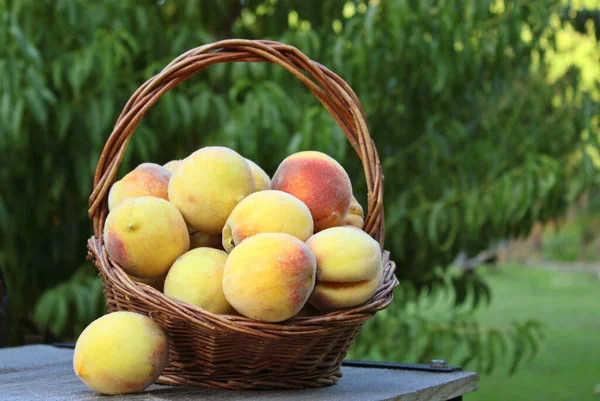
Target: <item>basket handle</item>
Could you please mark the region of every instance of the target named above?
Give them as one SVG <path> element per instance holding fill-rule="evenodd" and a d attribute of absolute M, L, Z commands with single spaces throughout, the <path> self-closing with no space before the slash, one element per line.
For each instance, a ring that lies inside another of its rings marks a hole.
<path fill-rule="evenodd" d="M 311 60 L 295 47 L 272 41 L 232 39 L 217 42 L 195 48 L 176 58 L 159 73 L 146 82 L 132 95 L 120 115 L 105 145 L 98 162 L 94 179 L 94 188 L 89 198 L 89 216 L 93 220 L 95 237 L 101 239 L 108 210 L 107 201 L 109 189 L 115 181 L 118 168 L 133 133 L 147 110 L 165 93 L 183 81 L 212 64 L 232 62 L 270 62 L 280 65 L 291 73 L 308 87 L 337 122 L 361 160 L 366 177 L 368 193 L 368 210 L 365 220 L 364 230 L 380 243 L 383 250 L 384 226 L 383 197 L 383 175 L 378 155 L 374 143 L 370 137 L 362 108 L 356 95 L 346 82 L 321 64 Z"/>

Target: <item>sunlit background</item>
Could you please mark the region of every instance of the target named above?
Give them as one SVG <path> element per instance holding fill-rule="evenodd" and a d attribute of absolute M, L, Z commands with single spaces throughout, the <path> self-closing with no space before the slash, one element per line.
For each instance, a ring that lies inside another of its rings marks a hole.
<path fill-rule="evenodd" d="M 0 308 L 0 347 L 39 342 L 73 341 L 87 324 L 104 312 L 102 285 L 95 267 L 86 260 L 86 239 L 93 234 L 86 207 L 99 154 L 122 107 L 134 90 L 177 56 L 193 47 L 227 38 L 271 39 L 291 44 L 343 77 L 359 95 L 385 171 L 386 248 L 391 251 L 400 281 L 393 305 L 366 324 L 348 358 L 416 363 L 440 358 L 481 374 L 481 390 L 465 398 L 472 400 L 598 400 L 600 395 L 600 199 L 597 189 L 600 165 L 599 119 L 600 91 L 600 1 L 331 0 L 161 1 L 0 0 L 0 267 L 9 297 Z M 145 160 L 162 164 L 210 144 L 229 146 L 259 163 L 270 175 L 287 154 L 313 148 L 335 156 L 349 171 L 357 199 L 366 207 L 366 186 L 359 161 L 334 121 L 307 88 L 279 66 L 253 63 L 212 66 L 168 93 L 148 112 L 135 134 L 121 166 L 121 175 Z"/>

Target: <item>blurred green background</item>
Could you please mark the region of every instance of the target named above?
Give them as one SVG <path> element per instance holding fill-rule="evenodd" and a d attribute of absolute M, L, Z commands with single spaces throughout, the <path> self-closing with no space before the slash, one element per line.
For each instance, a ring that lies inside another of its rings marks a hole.
<path fill-rule="evenodd" d="M 160 1 L 0 0 L 0 265 L 10 300 L 0 345 L 75 339 L 84 326 L 104 312 L 101 284 L 94 266 L 85 262 L 85 240 L 93 234 L 86 206 L 98 157 L 116 119 L 131 93 L 178 55 L 194 47 L 225 38 L 271 39 L 291 44 L 345 78 L 359 96 L 382 161 L 385 177 L 386 247 L 392 254 L 401 283 L 392 306 L 368 322 L 351 351 L 350 358 L 412 362 L 443 358 L 482 373 L 481 391 L 467 399 L 598 399 L 600 376 L 600 281 L 594 273 L 597 250 L 595 226 L 599 154 L 600 1 L 330 0 Z M 286 154 L 313 148 L 334 156 L 349 171 L 357 199 L 366 206 L 364 175 L 342 132 L 306 87 L 280 67 L 259 63 L 211 66 L 162 97 L 138 126 L 121 167 L 121 175 L 145 161 L 161 163 L 184 157 L 201 146 L 215 144 L 233 147 L 272 174 Z M 453 262 L 459 253 L 472 257 L 489 248 L 529 234 L 534 226 L 541 230 L 539 246 L 522 248 L 517 240 L 509 247 L 532 257 L 500 264 L 497 269 L 457 267 Z M 581 259 L 593 264 L 587 269 L 542 269 L 548 260 L 573 262 Z M 584 193 L 588 202 L 576 204 Z M 559 221 L 558 231 L 548 221 Z"/>

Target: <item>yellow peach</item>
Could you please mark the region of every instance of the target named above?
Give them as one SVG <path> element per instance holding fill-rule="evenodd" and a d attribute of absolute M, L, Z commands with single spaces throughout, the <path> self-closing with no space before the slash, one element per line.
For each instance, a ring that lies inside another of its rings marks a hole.
<path fill-rule="evenodd" d="M 313 233 L 313 221 L 308 207 L 302 202 L 290 194 L 280 191 L 266 190 L 260 192 L 256 192 L 243 199 L 233 210 L 224 227 L 222 236 L 224 249 L 229 252 L 247 238 L 260 233 L 287 233 L 305 242 Z"/>
<path fill-rule="evenodd" d="M 177 258 L 189 250 L 189 236 L 185 222 L 176 207 L 163 199 L 146 196 L 147 197 L 132 198 L 122 201 L 119 206 L 110 212 L 105 222 L 104 235 L 104 241 L 106 249 L 112 260 L 121 266 L 126 273 L 141 278 L 157 278 L 165 275 L 170 267 Z"/>
<path fill-rule="evenodd" d="M 169 271 L 165 280 L 164 291 L 166 296 L 187 302 L 200 307 L 210 312 L 219 314 L 228 312 L 232 309 L 225 298 L 222 287 L 223 271 L 228 254 L 220 250 L 205 247 L 191 250 L 177 259 Z"/>
<path fill-rule="evenodd" d="M 158 378 L 168 362 L 169 349 L 167 339 L 165 335 L 154 321 L 147 317 L 133 312 L 113 312 L 94 321 L 82 332 L 76 343 L 73 360 L 73 364 L 76 375 L 91 389 L 96 392 L 109 395 L 132 393 L 142 391 L 148 387 Z"/>
<path fill-rule="evenodd" d="M 308 302 L 320 311 L 327 312 L 359 305 L 365 302 L 372 297 L 381 284 L 382 278 L 382 272 L 378 272 L 376 276 L 369 280 L 350 282 L 318 282 Z"/>
<path fill-rule="evenodd" d="M 372 297 L 381 283 L 383 271 L 381 248 L 377 242 L 366 233 L 353 227 L 343 226 L 324 230 L 312 236 L 306 243 L 316 257 L 317 263 L 317 282 L 308 302 L 320 310 L 325 312 L 355 306 L 363 303 Z"/>
<path fill-rule="evenodd" d="M 172 173 L 176 172 L 175 171 L 179 166 L 181 162 L 181 160 L 172 160 L 163 165 L 164 168 L 168 170 Z"/>
<path fill-rule="evenodd" d="M 254 162 L 252 160 L 246 159 L 246 163 L 247 162 L 252 172 L 255 184 L 256 191 L 268 190 L 271 186 L 271 180 L 264 170 Z"/>
<path fill-rule="evenodd" d="M 122 200 L 130 198 L 135 198 L 143 196 L 152 196 L 168 200 L 168 184 L 171 176 L 171 172 L 158 164 L 150 163 L 143 163 L 127 174 L 120 180 L 114 183 L 109 191 L 108 204 L 109 210 L 113 210 Z"/>
<path fill-rule="evenodd" d="M 313 289 L 315 281 L 316 265 L 315 257 L 304 243 L 291 235 L 282 233 L 262 233 L 249 238 L 233 249 L 226 261 L 223 278 L 223 290 L 228 301 L 240 314 L 253 319 L 266 322 L 277 322 L 286 320 L 297 314 L 304 305 Z"/>
<path fill-rule="evenodd" d="M 249 165 L 242 156 L 230 149 L 223 147 L 206 147 L 195 152 L 181 162 L 170 180 L 168 188 L 169 199 L 180 211 L 188 225 L 195 230 L 209 234 L 220 234 L 230 213 L 242 199 L 255 191 L 255 185 Z"/>
<path fill-rule="evenodd" d="M 190 249 L 194 249 L 204 247 L 208 247 L 220 250 L 223 250 L 222 241 L 222 235 L 216 235 L 208 234 L 200 232 L 194 232 L 190 234 Z"/>
<path fill-rule="evenodd" d="M 364 225 L 364 218 L 362 206 L 358 202 L 354 196 L 352 196 L 352 201 L 348 212 L 342 221 L 340 225 L 345 225 L 352 226 L 357 228 L 362 229 Z"/>
<path fill-rule="evenodd" d="M 334 159 L 324 153 L 313 151 L 304 151 L 289 156 L 280 164 L 272 179 L 272 189 L 284 191 L 296 197 L 306 204 L 311 212 L 314 222 L 315 232 L 331 227 L 339 225 L 348 212 L 352 196 L 352 189 L 350 180 L 344 168 Z"/>

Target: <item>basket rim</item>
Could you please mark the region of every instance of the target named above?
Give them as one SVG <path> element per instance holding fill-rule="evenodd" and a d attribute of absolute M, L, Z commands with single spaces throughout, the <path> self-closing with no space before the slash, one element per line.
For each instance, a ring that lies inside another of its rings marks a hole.
<path fill-rule="evenodd" d="M 316 316 L 302 317 L 293 317 L 282 322 L 270 323 L 260 321 L 242 316 L 213 313 L 187 302 L 168 297 L 162 292 L 146 284 L 132 280 L 118 264 L 111 260 L 102 241 L 93 236 L 88 241 L 88 256 L 98 267 L 101 275 L 106 279 L 110 280 L 111 284 L 121 287 L 129 296 L 150 306 L 154 305 L 153 312 L 163 312 L 176 313 L 182 318 L 211 329 L 219 328 L 267 338 L 279 338 L 283 336 L 291 336 L 327 332 L 333 325 L 344 325 L 358 321 L 365 321 L 378 311 L 387 307 L 393 301 L 393 289 L 399 285 L 399 281 L 394 273 L 396 265 L 391 259 L 388 251 L 382 251 L 384 271 L 381 284 L 373 296 L 364 303 L 353 307 L 325 313 Z"/>

